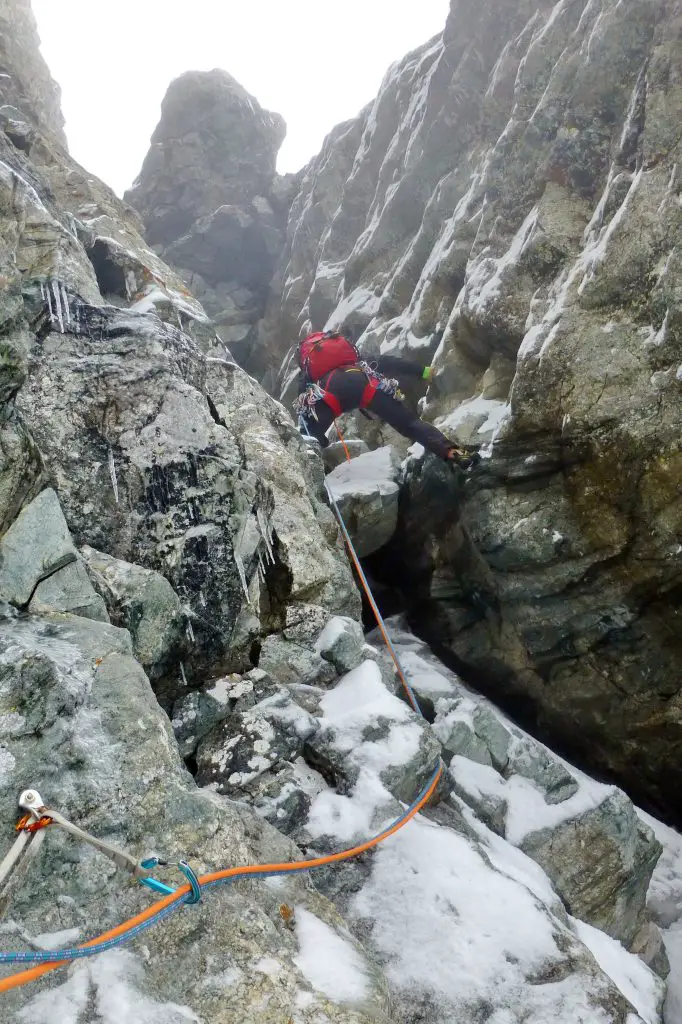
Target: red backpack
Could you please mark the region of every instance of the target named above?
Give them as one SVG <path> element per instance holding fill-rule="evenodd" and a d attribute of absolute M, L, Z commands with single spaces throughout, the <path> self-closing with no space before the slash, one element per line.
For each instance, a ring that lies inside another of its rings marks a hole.
<path fill-rule="evenodd" d="M 353 344 L 341 334 L 330 332 L 317 332 L 308 336 L 300 343 L 299 352 L 299 361 L 302 370 L 310 380 L 314 382 L 319 380 L 332 370 L 358 362 L 360 358 L 359 352 Z"/>

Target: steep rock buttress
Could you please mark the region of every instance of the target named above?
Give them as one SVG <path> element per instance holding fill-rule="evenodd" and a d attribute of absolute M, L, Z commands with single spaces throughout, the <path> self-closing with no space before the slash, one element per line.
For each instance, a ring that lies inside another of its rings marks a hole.
<path fill-rule="evenodd" d="M 445 32 L 390 69 L 377 98 L 357 119 L 335 129 L 305 173 L 289 219 L 287 244 L 261 333 L 262 358 L 278 377 L 278 393 L 290 394 L 292 341 L 308 328 L 350 326 L 366 352 L 403 352 L 434 363 L 435 372 L 423 412 L 454 438 L 489 445 L 483 471 L 471 486 L 461 521 L 423 490 L 438 491 L 438 472 L 429 464 L 408 466 L 399 537 L 384 569 L 404 591 L 415 622 L 487 691 L 536 717 L 550 736 L 668 812 L 680 816 L 678 765 L 681 720 L 679 598 L 682 581 L 681 422 L 682 365 L 680 116 L 682 112 L 680 4 L 663 0 L 453 1 Z"/>

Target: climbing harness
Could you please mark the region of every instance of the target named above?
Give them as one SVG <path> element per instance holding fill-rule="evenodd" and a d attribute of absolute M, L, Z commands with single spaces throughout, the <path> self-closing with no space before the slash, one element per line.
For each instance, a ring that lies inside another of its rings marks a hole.
<path fill-rule="evenodd" d="M 404 395 L 400 388 L 400 383 L 398 379 L 388 377 L 373 368 L 366 361 L 362 360 L 358 364 L 362 372 L 366 374 L 369 379 L 370 383 L 374 385 L 372 395 L 377 391 L 382 392 L 401 401 L 404 399 Z M 364 400 L 360 407 L 362 408 L 367 404 Z"/>
<path fill-rule="evenodd" d="M 427 805 L 435 793 L 443 775 L 443 763 L 440 759 L 425 786 L 412 804 L 384 830 L 365 842 L 337 853 L 311 859 L 281 863 L 236 866 L 197 877 L 185 860 L 175 865 L 188 881 L 175 890 L 151 876 L 151 869 L 166 863 L 155 857 L 140 861 L 72 824 L 61 814 L 45 807 L 37 790 L 24 791 L 19 798 L 19 807 L 27 812 L 17 825 L 19 835 L 13 847 L 0 865 L 0 885 L 6 880 L 26 849 L 32 860 L 41 844 L 47 827 L 54 824 L 93 846 L 148 887 L 165 894 L 160 899 L 132 918 L 77 947 L 54 951 L 0 952 L 0 964 L 33 964 L 37 965 L 0 980 L 0 994 L 21 987 L 70 962 L 95 955 L 125 943 L 166 918 L 184 905 L 198 903 L 204 890 L 229 883 L 238 878 L 260 878 L 300 873 L 349 860 L 374 849 L 405 826 Z M 331 489 L 326 485 L 330 503 L 338 521 L 352 561 L 366 594 L 408 700 L 415 712 L 422 714 L 416 695 L 406 678 L 382 616 L 373 596 L 344 520 Z"/>
<path fill-rule="evenodd" d="M 363 373 L 367 379 L 367 383 L 363 391 L 358 408 L 362 411 L 368 406 L 377 392 L 381 392 L 400 401 L 404 400 L 404 395 L 400 389 L 399 382 L 396 378 L 389 378 L 374 369 L 365 360 L 359 360 L 356 365 L 344 365 L 332 370 L 326 375 L 328 385 L 336 369 Z M 331 407 L 335 417 L 342 415 L 343 411 L 341 404 L 335 395 L 324 387 L 317 381 L 310 381 L 292 404 L 293 410 L 297 416 L 311 416 L 317 420 L 315 407 L 318 402 L 323 401 Z"/>

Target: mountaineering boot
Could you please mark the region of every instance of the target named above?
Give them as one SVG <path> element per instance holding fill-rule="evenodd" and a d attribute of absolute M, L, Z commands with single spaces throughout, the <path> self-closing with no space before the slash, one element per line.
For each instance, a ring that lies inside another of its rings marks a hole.
<path fill-rule="evenodd" d="M 472 446 L 465 446 L 452 444 L 448 451 L 446 458 L 447 462 L 453 467 L 457 467 L 463 470 L 466 470 L 476 465 L 480 462 L 480 455 L 477 449 Z"/>

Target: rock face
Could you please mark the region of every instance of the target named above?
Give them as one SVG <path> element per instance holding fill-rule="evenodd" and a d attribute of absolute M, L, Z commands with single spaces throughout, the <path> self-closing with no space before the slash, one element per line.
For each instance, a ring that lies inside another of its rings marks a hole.
<path fill-rule="evenodd" d="M 0 4 L 0 122 L 21 148 L 28 149 L 38 137 L 34 126 L 39 125 L 41 130 L 65 146 L 67 141 L 63 130 L 64 120 L 60 104 L 60 89 L 54 81 L 36 44 L 36 23 L 31 8 L 30 0 L 3 0 Z"/>
<path fill-rule="evenodd" d="M 197 789 L 181 763 L 173 733 L 138 661 L 148 666 L 167 707 L 195 683 L 234 665 L 251 670 L 263 637 L 283 631 L 295 636 L 304 611 L 322 627 L 333 612 L 357 615 L 359 601 L 330 510 L 323 503 L 322 477 L 282 409 L 234 364 L 205 354 L 221 350 L 204 310 L 143 242 L 135 213 L 71 161 L 61 145 L 47 71 L 42 70 L 26 4 L 1 4 L 0 17 L 12 30 L 16 113 L 0 122 L 0 438 L 0 815 L 5 825 L 14 821 L 18 791 L 30 784 L 80 825 L 142 854 L 162 849 L 211 864 L 296 857 L 293 846 L 263 821 Z M 3 1019 L 119 1021 L 122 1005 L 131 1021 L 244 1020 L 262 1024 L 282 1020 L 381 1021 L 387 1004 L 386 981 L 345 928 L 331 904 L 299 882 L 278 892 L 264 887 L 256 898 L 230 890 L 194 923 L 181 916 L 158 938 L 151 971 L 137 951 L 117 951 L 4 999 Z M 145 890 L 127 884 L 110 863 L 54 829 L 27 887 L 17 882 L 2 933 L 3 948 L 62 946 L 146 906 Z M 279 911 L 291 901 L 309 930 L 323 935 L 356 970 L 350 984 L 330 988 L 310 967 L 310 947 Z M 22 74 L 37 69 L 21 95 Z M 222 937 L 239 920 L 233 941 Z"/>
<path fill-rule="evenodd" d="M 81 826 L 124 848 L 161 851 L 171 859 L 188 856 L 199 870 L 208 865 L 246 863 L 254 859 L 286 860 L 293 852 L 290 842 L 269 826 L 248 821 L 236 807 L 197 791 L 181 764 L 169 726 L 139 665 L 134 661 L 128 632 L 69 615 L 3 623 L 0 654 L 3 760 L 0 805 L 3 821 L 13 821 L 18 788 L 29 781 L 52 806 L 61 808 Z M 69 976 L 53 975 L 51 992 L 41 986 L 3 996 L 3 1019 L 46 1021 L 77 1019 L 115 1024 L 120 1006 L 136 1006 L 136 1021 L 243 1020 L 260 1024 L 286 1018 L 304 1001 L 301 1019 L 310 1023 L 322 1014 L 330 1021 L 363 1023 L 379 1019 L 387 995 L 380 974 L 347 936 L 330 904 L 298 880 L 280 889 L 226 887 L 188 916 L 181 910 L 154 934 L 151 964 L 130 947 L 78 965 Z M 3 947 L 45 948 L 45 943 L 72 943 L 136 913 L 149 902 L 140 886 L 130 886 L 107 860 L 55 829 L 47 837 L 38 869 L 14 895 L 1 938 Z M 314 989 L 295 963 L 300 945 L 278 910 L 283 902 L 295 904 L 300 917 L 306 912 L 352 950 L 365 984 L 363 995 L 338 1006 Z"/>
<path fill-rule="evenodd" d="M 454 1020 L 523 1020 L 528 1024 L 659 1024 L 663 986 L 644 961 L 664 975 L 667 959 L 643 901 L 661 847 L 622 791 L 589 781 L 470 692 L 411 635 L 389 623 L 405 671 L 427 716 L 417 716 L 405 700 L 388 656 L 368 643 L 360 625 L 360 600 L 325 493 L 322 462 L 303 442 L 283 408 L 226 356 L 202 306 L 142 239 L 137 214 L 71 162 L 50 124 L 55 102 L 23 4 L 0 0 L 2 24 L 15 25 L 33 79 L 0 126 L 0 819 L 11 842 L 19 792 L 29 786 L 78 825 L 140 857 L 158 856 L 164 881 L 179 883 L 173 864 L 185 857 L 199 873 L 237 865 L 267 865 L 343 851 L 390 827 L 444 766 L 436 801 L 371 852 L 300 875 L 254 877 L 205 891 L 198 906 L 185 906 L 142 937 L 3 994 L 3 1019 L 14 1024 L 154 1024 L 285 1024 L 447 1024 Z M 24 952 L 71 947 L 149 906 L 152 896 L 93 848 L 54 826 L 39 833 L 44 842 L 29 871 L 1 896 L 0 948 Z M 415 495 L 432 524 L 447 512 L 447 523 L 423 550 L 427 562 L 458 537 L 450 566 L 467 556 L 484 604 L 489 568 L 461 523 L 458 477 L 423 460 L 410 460 L 402 532 Z M 502 618 L 498 636 L 519 643 L 514 625 Z"/>
<path fill-rule="evenodd" d="M 389 70 L 375 103 L 329 136 L 321 154 L 307 167 L 290 216 L 285 253 L 260 337 L 266 362 L 287 362 L 283 343 L 309 328 L 351 326 L 367 352 L 415 352 L 436 368 L 423 413 L 459 440 L 493 444 L 462 513 L 459 493 L 445 499 L 440 471 L 430 461 L 409 468 L 391 566 L 393 586 L 403 586 L 416 625 L 455 656 L 459 665 L 492 694 L 520 703 L 556 741 L 671 814 L 682 815 L 678 777 L 682 654 L 678 604 L 682 577 L 681 426 L 682 222 L 679 125 L 682 108 L 679 5 L 661 0 L 453 1 L 445 32 Z"/>
<path fill-rule="evenodd" d="M 265 110 L 225 71 L 185 73 L 171 84 L 162 105 L 162 114 L 138 179 L 125 197 L 142 215 L 147 239 L 169 264 L 179 269 L 188 286 L 214 319 L 219 336 L 242 363 L 248 364 L 256 324 L 262 314 L 275 265 L 283 246 L 285 221 L 293 181 L 275 176 L 275 159 L 286 130 L 282 117 Z"/>
<path fill-rule="evenodd" d="M 322 604 L 330 612 L 353 613 L 360 605 L 330 511 L 323 503 L 322 479 L 286 413 L 232 362 L 205 354 L 221 350 L 203 307 L 185 293 L 178 277 L 145 247 L 134 214 L 97 181 L 88 178 L 47 135 L 28 155 L 7 132 L 0 134 L 0 207 L 3 353 L 0 388 L 4 403 L 1 425 L 0 508 L 5 529 L 25 503 L 49 483 L 55 489 L 77 548 L 87 544 L 104 555 L 160 573 L 177 595 L 176 622 L 175 660 L 164 667 L 168 707 L 199 668 L 216 672 L 250 666 L 252 644 L 283 627 L 287 603 Z M 154 675 L 154 652 L 137 652 Z M 121 601 L 109 594 L 110 608 Z"/>

